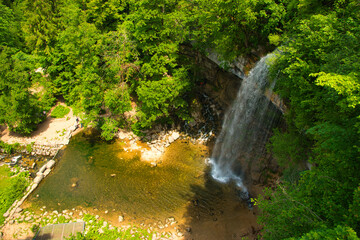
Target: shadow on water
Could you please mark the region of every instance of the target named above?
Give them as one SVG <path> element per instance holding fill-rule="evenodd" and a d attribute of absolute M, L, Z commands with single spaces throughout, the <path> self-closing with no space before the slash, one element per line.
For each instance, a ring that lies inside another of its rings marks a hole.
<path fill-rule="evenodd" d="M 260 228 L 256 221 L 257 208 L 249 209 L 247 202 L 242 200 L 239 195 L 239 191 L 234 183 L 224 184 L 213 181 L 207 169 L 207 174 L 204 175 L 205 183 L 203 186 L 196 185 L 192 185 L 191 188 L 193 195 L 191 202 L 188 206 L 184 218 L 188 220 L 181 226 L 183 232 L 185 232 L 185 239 L 190 240 L 216 240 L 241 239 L 245 237 L 249 239 L 256 239 Z"/>

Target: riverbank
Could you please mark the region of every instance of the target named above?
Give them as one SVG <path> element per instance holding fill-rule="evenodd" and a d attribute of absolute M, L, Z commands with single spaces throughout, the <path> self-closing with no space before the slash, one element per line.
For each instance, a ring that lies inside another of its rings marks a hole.
<path fill-rule="evenodd" d="M 57 106 L 54 106 L 51 111 L 47 115 L 45 121 L 41 123 L 35 131 L 28 136 L 24 136 L 14 133 L 10 132 L 8 128 L 2 126 L 1 131 L 1 135 L 0 140 L 6 143 L 11 144 L 18 143 L 25 148 L 22 151 L 32 155 L 41 155 L 54 156 L 58 150 L 68 144 L 73 132 L 77 129 L 78 125 L 77 120 L 76 122 L 77 117 L 73 113 L 72 109 L 70 107 L 70 112 L 62 118 L 55 118 L 51 117 L 51 112 Z M 66 105 L 63 103 L 58 103 L 58 105 Z M 26 146 L 32 146 L 27 148 Z M 28 151 L 30 148 L 30 152 Z"/>

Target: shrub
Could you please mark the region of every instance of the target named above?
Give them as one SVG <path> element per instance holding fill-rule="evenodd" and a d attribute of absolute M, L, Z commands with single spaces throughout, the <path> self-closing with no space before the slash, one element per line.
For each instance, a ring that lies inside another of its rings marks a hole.
<path fill-rule="evenodd" d="M 9 144 L 6 143 L 2 141 L 0 141 L 0 148 L 4 149 L 5 152 L 9 154 L 11 154 L 15 152 L 17 150 L 19 150 L 20 146 L 20 144 L 19 143 Z"/>

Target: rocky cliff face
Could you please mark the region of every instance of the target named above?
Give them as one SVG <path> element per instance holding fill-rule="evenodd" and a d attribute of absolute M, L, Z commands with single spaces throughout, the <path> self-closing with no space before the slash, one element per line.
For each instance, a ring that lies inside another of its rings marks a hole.
<path fill-rule="evenodd" d="M 215 54 L 209 54 L 207 57 L 199 53 L 189 52 L 186 55 L 191 55 L 198 67 L 197 76 L 200 81 L 199 87 L 201 92 L 202 92 L 214 99 L 217 104 L 221 106 L 221 113 L 219 116 L 219 120 L 223 119 L 225 112 L 233 102 L 236 97 L 241 84 L 246 75 L 246 73 L 254 64 L 257 59 L 247 59 L 239 58 L 235 63 L 225 64 L 220 62 Z M 263 184 L 269 180 L 269 173 L 278 171 L 278 167 L 275 160 L 272 158 L 271 154 L 266 153 L 265 146 L 257 146 L 256 148 L 261 152 L 256 161 L 246 161 L 243 159 L 237 159 L 236 164 L 244 175 L 245 184 L 251 189 L 256 185 Z M 281 112 L 285 112 L 286 108 L 279 97 L 271 91 L 265 91 L 263 98 L 268 98 L 272 103 L 266 114 L 266 118 L 275 118 L 274 127 L 282 124 Z M 272 134 L 265 129 L 259 136 L 259 138 L 263 138 L 262 134 L 268 137 Z M 226 65 L 226 69 L 222 67 Z M 250 157 L 249 159 L 254 159 Z"/>

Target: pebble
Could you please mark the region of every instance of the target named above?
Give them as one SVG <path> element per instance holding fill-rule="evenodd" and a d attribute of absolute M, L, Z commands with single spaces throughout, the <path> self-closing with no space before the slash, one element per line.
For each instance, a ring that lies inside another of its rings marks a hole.
<path fill-rule="evenodd" d="M 123 216 L 119 216 L 118 219 L 119 223 L 120 222 L 124 221 L 124 217 Z"/>

